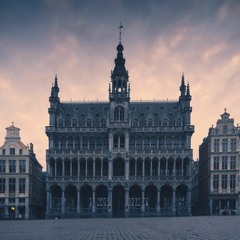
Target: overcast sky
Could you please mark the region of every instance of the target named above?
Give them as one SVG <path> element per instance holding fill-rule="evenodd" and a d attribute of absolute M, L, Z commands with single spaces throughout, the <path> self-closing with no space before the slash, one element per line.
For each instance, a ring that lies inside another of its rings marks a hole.
<path fill-rule="evenodd" d="M 195 127 L 195 132 L 192 139 L 192 146 L 194 150 L 194 159 L 198 159 L 198 147 L 208 132 L 209 127 L 214 126 L 226 107 L 237 125 L 240 121 L 239 93 L 240 82 L 240 0 L 103 0 L 0 0 L 0 137 L 3 144 L 6 133 L 4 129 L 13 123 L 21 129 L 21 136 L 23 143 L 28 144 L 32 141 L 38 159 L 45 169 L 45 151 L 48 145 L 44 127 L 49 124 L 48 111 L 50 90 L 56 74 L 58 74 L 61 100 L 107 100 L 111 71 L 114 67 L 114 59 L 116 55 L 116 47 L 118 43 L 118 26 L 121 20 L 123 25 L 122 34 L 122 42 L 124 46 L 124 55 L 131 82 L 131 100 L 148 99 L 178 99 L 182 73 L 184 72 L 186 81 L 189 81 L 192 98 L 192 123 Z"/>

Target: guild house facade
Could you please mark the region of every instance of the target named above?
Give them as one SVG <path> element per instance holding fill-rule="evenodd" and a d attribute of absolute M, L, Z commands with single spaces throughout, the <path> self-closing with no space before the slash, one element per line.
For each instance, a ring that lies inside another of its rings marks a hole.
<path fill-rule="evenodd" d="M 194 131 L 194 127 L 191 123 L 191 113 L 192 109 L 190 105 L 191 98 L 189 85 L 185 85 L 184 75 L 182 76 L 179 99 L 175 101 L 130 101 L 130 86 L 128 72 L 125 67 L 125 60 L 123 56 L 123 46 L 120 39 L 117 49 L 117 55 L 114 69 L 111 73 L 111 81 L 109 85 L 109 100 L 104 102 L 60 102 L 58 80 L 56 76 L 49 99 L 50 105 L 48 110 L 49 116 L 49 125 L 46 129 L 49 145 L 46 152 L 47 170 L 47 210 L 46 215 L 49 219 L 53 217 L 122 216 L 161 216 L 191 215 L 191 168 L 192 160 L 191 137 Z"/>
<path fill-rule="evenodd" d="M 204 138 L 202 143 L 199 148 L 199 206 L 200 214 L 219 215 L 240 214 L 240 202 L 239 179 L 239 137 L 240 131 L 239 126 L 234 126 L 234 119 L 230 118 L 230 114 L 225 111 L 217 121 L 216 127 L 209 128 L 208 136 Z"/>
<path fill-rule="evenodd" d="M 33 148 L 33 144 L 27 146 L 21 142 L 20 135 L 20 129 L 16 127 L 12 124 L 10 127 L 6 128 L 6 135 L 4 144 L 0 148 L 0 219 L 30 219 L 43 218 L 45 209 L 44 208 L 45 200 L 44 202 L 43 178 L 42 167 L 36 158 Z"/>

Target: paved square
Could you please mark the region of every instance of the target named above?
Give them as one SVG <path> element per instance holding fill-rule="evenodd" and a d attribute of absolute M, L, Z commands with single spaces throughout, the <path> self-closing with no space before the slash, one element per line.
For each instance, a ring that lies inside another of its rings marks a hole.
<path fill-rule="evenodd" d="M 173 240 L 189 240 L 193 239 L 206 240 L 240 240 L 240 216 L 221 216 L 217 217 L 213 216 L 207 217 L 179 217 L 174 218 L 170 217 L 154 218 L 135 218 L 83 219 L 70 219 L 48 220 L 14 221 L 0 221 L 0 239 L 3 240 L 59 240 L 99 240 L 103 239 L 126 240 L 150 240 L 154 239 Z"/>

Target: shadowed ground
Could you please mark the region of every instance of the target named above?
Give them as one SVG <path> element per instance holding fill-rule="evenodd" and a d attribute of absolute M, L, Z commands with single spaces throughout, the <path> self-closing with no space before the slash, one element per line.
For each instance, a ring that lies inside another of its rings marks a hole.
<path fill-rule="evenodd" d="M 124 218 L 94 219 L 76 219 L 42 220 L 20 221 L 0 221 L 0 239 L 9 240 L 21 239 L 22 240 L 42 240 L 68 239 L 74 240 L 81 239 L 111 239 L 126 240 L 145 239 L 150 240 L 154 239 L 173 240 L 193 239 L 210 240 L 240 240 L 240 216 L 224 216 L 218 217 L 212 216 L 210 217 L 181 217 L 175 218 L 171 217 L 165 218 Z"/>

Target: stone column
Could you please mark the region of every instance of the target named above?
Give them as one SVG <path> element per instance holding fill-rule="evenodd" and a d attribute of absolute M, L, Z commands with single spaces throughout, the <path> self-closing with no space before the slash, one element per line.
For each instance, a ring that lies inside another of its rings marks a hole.
<path fill-rule="evenodd" d="M 209 199 L 209 215 L 212 215 L 213 213 L 213 208 L 212 210 L 213 202 L 213 201 L 211 197 Z"/>
<path fill-rule="evenodd" d="M 72 177 L 73 163 L 71 158 L 70 163 L 70 177 Z"/>
<path fill-rule="evenodd" d="M 88 175 L 88 161 L 89 160 L 85 159 L 85 164 L 86 162 L 85 167 L 85 177 L 89 176 Z"/>
<path fill-rule="evenodd" d="M 183 169 L 183 165 L 184 159 L 182 159 L 181 165 L 181 169 L 182 173 L 181 176 L 185 175 L 184 174 Z"/>
<path fill-rule="evenodd" d="M 55 173 L 55 178 L 57 175 L 57 160 L 55 159 L 54 163 Z"/>
<path fill-rule="evenodd" d="M 95 213 L 95 208 L 96 210 L 95 201 L 95 190 L 93 190 L 92 197 L 93 195 L 92 206 L 92 212 L 94 216 Z"/>
<path fill-rule="evenodd" d="M 65 211 L 65 192 L 66 191 L 62 190 L 62 200 L 61 198 L 62 203 L 61 210 L 61 214 L 64 215 Z"/>
<path fill-rule="evenodd" d="M 191 215 L 191 190 L 189 190 L 188 193 L 187 200 L 188 198 L 187 205 L 187 214 L 190 215 Z"/>
<path fill-rule="evenodd" d="M 150 175 L 152 178 L 152 158 L 150 161 Z"/>
<path fill-rule="evenodd" d="M 62 158 L 62 177 L 66 176 L 65 175 L 65 163 L 64 165 L 65 162 Z"/>
<path fill-rule="evenodd" d="M 157 213 L 160 213 L 160 189 L 157 189 Z"/>
<path fill-rule="evenodd" d="M 110 217 L 112 214 L 112 189 L 108 189 L 108 213 Z"/>
<path fill-rule="evenodd" d="M 135 164 L 134 168 L 135 166 L 134 171 L 135 171 L 134 175 L 136 178 L 137 174 L 137 159 L 135 159 L 134 164 Z"/>
<path fill-rule="evenodd" d="M 168 176 L 168 171 L 169 173 L 168 168 L 168 159 L 166 159 L 166 176 Z"/>
<path fill-rule="evenodd" d="M 177 215 L 176 214 L 176 191 L 174 188 L 173 193 L 173 203 L 172 201 L 173 207 L 172 205 L 173 216 Z"/>
<path fill-rule="evenodd" d="M 101 165 L 100 168 L 101 166 L 100 172 L 101 170 L 101 177 L 103 177 L 103 159 L 101 159 Z"/>
<path fill-rule="evenodd" d="M 25 198 L 25 220 L 26 220 L 30 219 L 29 212 L 29 198 L 27 198 L 29 197 Z"/>
<path fill-rule="evenodd" d="M 80 209 L 81 211 L 80 206 L 80 190 L 78 190 L 77 193 L 77 213 L 79 216 L 80 213 Z"/>
<path fill-rule="evenodd" d="M 47 191 L 47 202 L 46 211 L 46 215 L 48 215 L 50 211 L 50 193 L 48 189 Z"/>
<path fill-rule="evenodd" d="M 128 152 L 129 150 L 129 132 L 126 132 L 125 137 L 126 135 L 125 147 Z"/>
<path fill-rule="evenodd" d="M 112 159 L 111 158 L 109 159 L 108 160 L 109 174 L 109 179 L 112 179 L 112 169 L 113 171 L 112 166 Z"/>
<path fill-rule="evenodd" d="M 125 174 L 127 181 L 129 178 L 129 160 L 130 159 L 126 158 L 125 163 Z"/>
<path fill-rule="evenodd" d="M 96 162 L 94 157 L 93 162 L 93 178 L 95 178 L 95 166 L 96 168 L 95 164 Z"/>
<path fill-rule="evenodd" d="M 129 209 L 129 190 L 127 189 L 125 189 L 125 216 L 128 217 Z"/>
<path fill-rule="evenodd" d="M 145 201 L 144 196 L 145 198 L 144 193 L 145 193 L 143 189 L 142 191 L 142 197 L 141 210 L 143 216 L 144 216 L 145 210 L 145 206 L 144 199 Z"/>
<path fill-rule="evenodd" d="M 160 159 L 158 159 L 158 164 L 157 169 L 158 167 L 157 171 L 157 175 L 159 180 L 160 174 Z"/>
<path fill-rule="evenodd" d="M 18 219 L 18 210 L 19 200 L 16 196 L 15 201 L 15 219 Z"/>
<path fill-rule="evenodd" d="M 143 159 L 143 163 L 142 167 L 143 169 L 142 170 L 142 174 L 144 180 L 145 174 L 145 159 Z"/>

